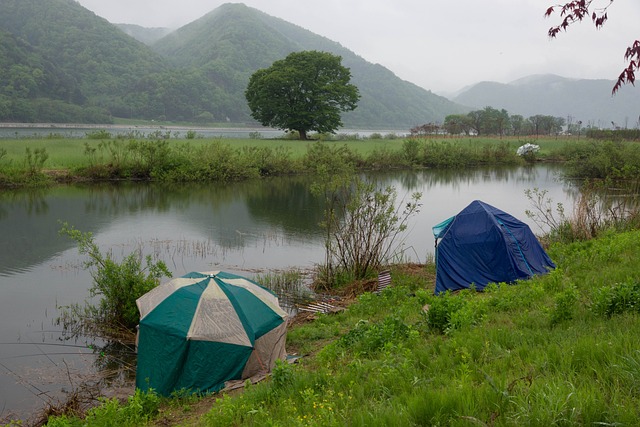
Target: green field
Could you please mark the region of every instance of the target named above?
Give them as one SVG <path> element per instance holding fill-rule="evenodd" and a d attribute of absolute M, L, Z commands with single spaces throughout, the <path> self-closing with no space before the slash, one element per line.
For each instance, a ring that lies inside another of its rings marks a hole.
<path fill-rule="evenodd" d="M 85 138 L 44 138 L 32 139 L 0 139 L 0 150 L 6 150 L 6 155 L 0 158 L 0 165 L 17 164 L 24 161 L 26 149 L 34 150 L 39 149 L 45 149 L 49 156 L 44 167 L 49 169 L 72 168 L 86 165 L 90 162 L 85 150 L 87 146 L 97 148 L 100 143 L 113 142 L 126 146 L 129 141 L 114 139 L 101 140 Z M 172 139 L 164 140 L 173 148 L 180 149 L 185 146 L 197 148 L 216 142 L 222 143 L 235 150 L 245 147 L 266 148 L 274 149 L 280 147 L 290 151 L 293 158 L 302 158 L 313 141 L 307 141 L 276 139 L 203 138 L 193 139 Z M 446 142 L 476 148 L 499 143 L 506 143 L 515 151 L 518 147 L 526 142 L 539 144 L 541 156 L 549 155 L 576 140 L 551 138 L 542 138 L 534 140 L 528 139 L 506 138 L 502 139 L 494 138 L 435 138 L 427 140 L 434 142 Z M 356 139 L 328 141 L 323 142 L 329 146 L 341 146 L 346 145 L 352 151 L 365 158 L 379 150 L 388 150 L 392 152 L 401 152 L 405 139 L 384 139 Z"/>

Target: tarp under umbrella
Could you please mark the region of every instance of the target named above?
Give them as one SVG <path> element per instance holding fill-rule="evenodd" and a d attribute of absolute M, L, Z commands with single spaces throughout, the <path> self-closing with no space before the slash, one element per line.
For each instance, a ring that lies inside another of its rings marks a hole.
<path fill-rule="evenodd" d="M 170 395 L 173 391 L 185 389 L 195 392 L 217 391 L 223 388 L 226 381 L 248 378 L 259 373 L 271 371 L 277 359 L 286 359 L 285 341 L 287 313 L 280 308 L 277 297 L 269 290 L 246 278 L 226 272 L 193 272 L 160 285 L 138 299 L 137 304 L 141 317 L 138 334 L 138 356 L 136 376 L 136 386 L 143 390 L 153 389 L 161 395 Z"/>

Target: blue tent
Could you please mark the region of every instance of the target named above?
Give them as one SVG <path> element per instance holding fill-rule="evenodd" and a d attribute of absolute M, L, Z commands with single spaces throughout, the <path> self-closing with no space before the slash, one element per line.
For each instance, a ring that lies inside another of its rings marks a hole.
<path fill-rule="evenodd" d="M 436 294 L 449 290 L 453 291 L 468 288 L 473 284 L 476 290 L 483 290 L 488 283 L 510 282 L 531 277 L 536 274 L 545 274 L 555 266 L 542 247 L 528 225 L 507 213 L 476 199 L 456 215 L 433 227 L 433 232 L 437 242 L 436 253 Z"/>

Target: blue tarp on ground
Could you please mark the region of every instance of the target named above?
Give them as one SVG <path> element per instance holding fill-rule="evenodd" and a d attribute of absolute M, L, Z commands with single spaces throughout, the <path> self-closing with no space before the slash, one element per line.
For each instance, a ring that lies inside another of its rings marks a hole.
<path fill-rule="evenodd" d="M 435 239 L 440 239 L 436 249 L 436 294 L 449 290 L 454 291 L 474 286 L 476 290 L 482 290 L 490 283 L 511 282 L 532 277 L 533 275 L 546 273 L 555 266 L 540 244 L 528 225 L 509 214 L 481 201 L 475 200 L 455 216 L 433 227 Z"/>

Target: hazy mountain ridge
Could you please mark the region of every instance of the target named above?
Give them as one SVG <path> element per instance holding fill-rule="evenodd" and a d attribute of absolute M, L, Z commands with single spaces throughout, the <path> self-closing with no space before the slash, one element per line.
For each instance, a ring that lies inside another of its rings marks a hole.
<path fill-rule="evenodd" d="M 155 27 L 149 28 L 133 24 L 114 24 L 126 34 L 147 45 L 150 45 L 174 31 L 172 29 L 163 27 Z"/>
<path fill-rule="evenodd" d="M 242 98 L 250 75 L 258 69 L 266 67 L 294 51 L 307 50 L 327 51 L 341 56 L 345 66 L 351 69 L 353 83 L 359 87 L 362 98 L 357 109 L 344 115 L 345 124 L 353 126 L 369 126 L 408 127 L 431 121 L 442 121 L 447 114 L 464 112 L 468 109 L 415 85 L 400 79 L 389 70 L 379 65 L 369 63 L 338 43 L 304 29 L 296 25 L 244 5 L 227 3 L 199 19 L 175 31 L 154 44 L 154 49 L 176 63 L 202 67 L 238 98 Z"/>
<path fill-rule="evenodd" d="M 589 124 L 600 127 L 611 127 L 613 122 L 616 126 L 627 127 L 635 127 L 640 115 L 640 88 L 629 85 L 623 86 L 613 97 L 611 91 L 615 81 L 602 79 L 575 79 L 549 74 L 527 76 L 509 83 L 481 82 L 467 89 L 451 100 L 477 109 L 489 106 L 499 109 L 503 108 L 511 114 L 519 114 L 525 117 L 541 114 L 567 118 L 571 115 L 573 122 L 582 121 L 585 126 Z"/>
<path fill-rule="evenodd" d="M 305 50 L 325 50 L 343 56 L 343 63 L 351 69 L 354 83 L 359 86 L 362 96 L 358 109 L 344 116 L 345 126 L 400 129 L 431 121 L 441 121 L 447 114 L 463 112 L 465 108 L 399 78 L 382 66 L 368 63 L 341 45 L 304 29 L 241 4 L 226 4 L 195 21 L 154 42 L 154 35 L 144 29 L 112 24 L 72 0 L 1 0 L 0 9 L 0 51 L 7 60 L 9 73 L 0 73 L 0 121 L 103 122 L 111 117 L 136 118 L 181 121 L 217 121 L 252 122 L 243 94 L 251 74 L 294 51 Z M 126 33 L 136 33 L 136 37 L 152 45 L 152 49 Z M 78 117 L 80 112 L 94 112 L 93 116 Z"/>

